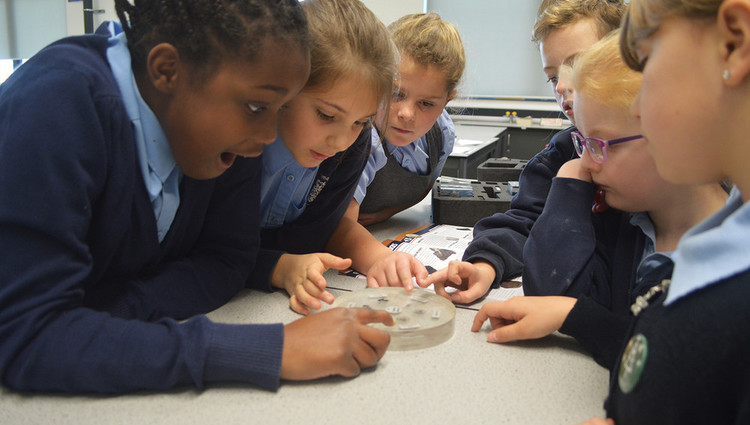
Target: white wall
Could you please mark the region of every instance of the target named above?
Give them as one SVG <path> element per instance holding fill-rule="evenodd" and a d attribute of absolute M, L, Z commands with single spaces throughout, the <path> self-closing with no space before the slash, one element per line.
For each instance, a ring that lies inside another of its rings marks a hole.
<path fill-rule="evenodd" d="M 0 0 L 0 58 L 13 59 L 28 58 L 49 43 L 68 34 L 65 18 L 66 14 L 66 3 L 62 0 Z"/>
<path fill-rule="evenodd" d="M 427 11 L 439 13 L 443 19 L 455 24 L 462 37 L 467 55 L 467 65 L 463 84 L 459 89 L 460 95 L 517 96 L 539 96 L 548 97 L 552 95 L 543 72 L 539 52 L 535 44 L 530 41 L 532 28 L 540 0 L 427 0 Z"/>
<path fill-rule="evenodd" d="M 415 13 L 421 13 L 425 11 L 425 0 L 362 0 L 365 5 L 373 11 L 383 23 L 387 25 L 404 15 Z"/>

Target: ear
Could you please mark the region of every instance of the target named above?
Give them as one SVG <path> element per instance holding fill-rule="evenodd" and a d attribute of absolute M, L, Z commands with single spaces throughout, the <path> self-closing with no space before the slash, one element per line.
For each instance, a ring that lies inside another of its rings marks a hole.
<path fill-rule="evenodd" d="M 179 54 L 176 48 L 172 44 L 166 43 L 162 43 L 153 47 L 150 51 L 147 57 L 146 70 L 149 80 L 157 90 L 165 94 L 172 94 L 177 86 L 178 80 L 179 70 L 182 69 Z"/>
<path fill-rule="evenodd" d="M 456 94 L 457 94 L 457 90 L 454 89 L 448 96 L 447 99 L 446 104 L 455 98 Z"/>
<path fill-rule="evenodd" d="M 724 79 L 725 85 L 736 86 L 743 82 L 750 73 L 750 1 L 744 0 L 725 0 L 719 9 L 717 19 L 717 26 L 722 47 L 722 60 L 725 69 L 729 71 L 729 77 Z"/>

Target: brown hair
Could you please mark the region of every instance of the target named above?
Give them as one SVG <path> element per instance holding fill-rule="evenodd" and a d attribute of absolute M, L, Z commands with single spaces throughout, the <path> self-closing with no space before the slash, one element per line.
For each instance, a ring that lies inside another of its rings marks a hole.
<path fill-rule="evenodd" d="M 539 44 L 548 36 L 551 31 L 569 26 L 583 19 L 589 18 L 593 19 L 600 37 L 619 27 L 625 8 L 624 0 L 544 0 L 539 7 L 532 33 L 532 41 Z"/>
<path fill-rule="evenodd" d="M 343 77 L 353 75 L 361 75 L 369 84 L 375 97 L 388 105 L 390 101 L 394 76 L 396 72 L 396 52 L 387 29 L 377 17 L 360 0 L 307 0 L 301 4 L 308 21 L 311 39 L 311 73 L 304 90 L 326 90 Z"/>
<path fill-rule="evenodd" d="M 431 65 L 436 67 L 446 76 L 446 91 L 450 95 L 454 92 L 463 74 L 466 61 L 464 47 L 458 31 L 454 25 L 445 21 L 436 13 L 407 14 L 388 26 L 394 41 L 401 54 L 409 57 L 418 64 L 426 67 Z"/>
<path fill-rule="evenodd" d="M 620 55 L 619 42 L 619 29 L 610 33 L 589 48 L 582 52 L 576 59 L 573 65 L 573 72 L 572 83 L 578 93 L 585 96 L 590 96 L 600 103 L 622 109 L 627 113 L 641 86 L 642 75 L 627 66 Z"/>
<path fill-rule="evenodd" d="M 629 8 L 623 19 L 623 28 L 620 43 L 622 55 L 627 65 L 636 70 L 640 71 L 642 66 L 635 52 L 635 45 L 638 41 L 647 37 L 658 29 L 663 19 L 668 16 L 672 17 L 677 16 L 698 19 L 714 19 L 723 0 L 653 0 L 647 1 L 631 0 Z"/>

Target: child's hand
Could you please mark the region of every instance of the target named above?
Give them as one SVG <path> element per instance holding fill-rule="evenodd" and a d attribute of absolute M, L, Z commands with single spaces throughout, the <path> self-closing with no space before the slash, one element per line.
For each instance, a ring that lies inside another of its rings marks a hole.
<path fill-rule="evenodd" d="M 494 267 L 489 263 L 481 261 L 476 263 L 472 263 L 463 261 L 451 261 L 448 267 L 431 274 L 421 286 L 426 287 L 433 283 L 436 293 L 456 303 L 469 303 L 485 295 L 494 281 L 496 274 Z M 454 287 L 460 290 L 449 295 L 445 290 L 446 286 Z"/>
<path fill-rule="evenodd" d="M 403 286 L 408 291 L 413 290 L 413 284 L 412 277 L 416 278 L 417 283 L 421 285 L 427 278 L 429 273 L 422 263 L 412 255 L 401 252 L 394 252 L 389 255 L 379 260 L 373 264 L 367 272 L 367 287 Z"/>
<path fill-rule="evenodd" d="M 351 259 L 345 259 L 326 253 L 314 253 L 304 255 L 282 254 L 273 272 L 271 279 L 272 286 L 285 289 L 290 296 L 290 306 L 295 312 L 305 315 L 309 314 L 311 309 L 317 310 L 321 308 L 320 300 L 330 304 L 334 301 L 333 295 L 325 290 L 327 283 L 323 276 L 324 272 L 330 268 L 345 270 L 351 266 Z"/>
<path fill-rule="evenodd" d="M 573 159 L 563 164 L 559 170 L 558 169 L 557 177 L 572 178 L 588 182 L 592 182 L 592 177 L 589 171 L 582 167 L 580 158 L 576 158 L 578 159 Z"/>
<path fill-rule="evenodd" d="M 366 325 L 370 323 L 382 323 L 392 327 L 394 323 L 393 318 L 386 312 L 381 310 L 353 309 L 337 308 L 302 318 L 284 326 L 284 340 L 281 369 L 281 378 L 289 380 L 308 380 L 333 375 L 340 375 L 351 377 L 358 375 L 361 369 L 374 365 L 384 354 L 390 342 L 390 336 L 385 332 Z"/>
<path fill-rule="evenodd" d="M 507 342 L 519 340 L 541 338 L 559 330 L 577 300 L 575 298 L 558 296 L 540 297 L 522 296 L 513 298 L 507 301 L 487 303 L 483 305 L 475 317 L 471 330 L 476 333 L 488 318 L 493 329 L 487 336 L 487 342 Z"/>

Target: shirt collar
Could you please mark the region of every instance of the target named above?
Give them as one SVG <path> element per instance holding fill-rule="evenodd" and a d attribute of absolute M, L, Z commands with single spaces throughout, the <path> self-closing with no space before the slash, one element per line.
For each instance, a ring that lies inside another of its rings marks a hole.
<path fill-rule="evenodd" d="M 162 127 L 157 118 L 140 94 L 133 75 L 131 71 L 130 54 L 128 50 L 126 37 L 119 24 L 111 23 L 109 27 L 112 36 L 109 40 L 109 47 L 107 51 L 108 60 L 112 65 L 113 74 L 120 90 L 127 114 L 134 126 L 136 141 L 141 151 L 138 155 L 144 155 L 151 172 L 155 174 L 163 183 L 177 166 Z M 113 66 L 116 62 L 120 66 Z"/>
<path fill-rule="evenodd" d="M 264 172 L 268 174 L 274 174 L 285 168 L 306 168 L 297 163 L 292 154 L 287 148 L 280 136 L 277 136 L 276 140 L 272 143 L 264 148 L 264 152 L 262 158 Z M 312 168 L 317 169 L 317 167 Z"/>
<path fill-rule="evenodd" d="M 739 190 L 735 187 L 723 208 L 684 234 L 673 256 L 675 265 L 670 287 L 665 304 L 669 304 L 692 292 L 723 280 L 750 268 L 750 245 L 747 240 L 747 235 L 750 228 L 750 203 L 743 204 Z"/>

